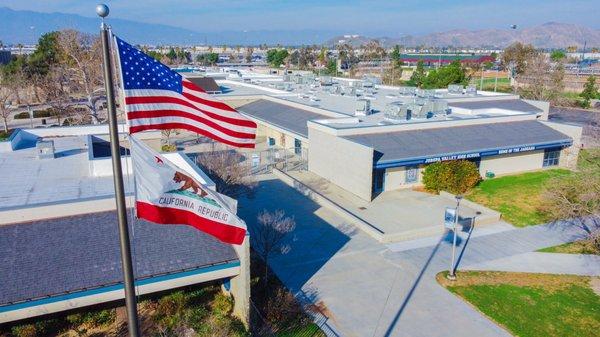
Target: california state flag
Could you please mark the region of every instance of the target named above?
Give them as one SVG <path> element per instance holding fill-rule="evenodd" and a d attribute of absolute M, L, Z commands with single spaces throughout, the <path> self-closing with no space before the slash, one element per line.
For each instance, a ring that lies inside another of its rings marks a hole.
<path fill-rule="evenodd" d="M 192 226 L 215 237 L 224 242 L 234 244 L 242 244 L 246 233 L 246 224 L 235 215 L 231 206 L 235 204 L 234 200 L 209 189 L 197 181 L 160 154 L 154 151 L 141 141 L 131 136 L 131 153 L 136 184 L 136 199 L 137 217 L 159 224 L 183 224 Z"/>

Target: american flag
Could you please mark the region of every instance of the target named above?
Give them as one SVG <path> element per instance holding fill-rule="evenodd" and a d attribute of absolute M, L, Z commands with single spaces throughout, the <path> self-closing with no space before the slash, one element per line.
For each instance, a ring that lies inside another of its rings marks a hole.
<path fill-rule="evenodd" d="M 146 130 L 185 129 L 233 146 L 245 148 L 254 148 L 255 142 L 256 124 L 231 107 L 208 94 L 203 90 L 176 72 L 117 37 L 115 37 L 119 58 L 129 130 L 131 134 Z"/>

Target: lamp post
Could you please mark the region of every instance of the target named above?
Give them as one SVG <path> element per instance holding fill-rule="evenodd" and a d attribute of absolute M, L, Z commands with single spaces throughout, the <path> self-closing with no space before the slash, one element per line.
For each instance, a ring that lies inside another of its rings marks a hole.
<path fill-rule="evenodd" d="M 450 267 L 448 276 L 446 277 L 450 280 L 456 280 L 455 269 L 456 244 L 457 238 L 457 230 L 459 215 L 459 208 L 460 202 L 463 196 L 459 194 L 455 196 L 455 198 L 457 203 L 456 206 L 456 212 L 454 221 L 453 232 L 453 236 L 452 255 Z"/>

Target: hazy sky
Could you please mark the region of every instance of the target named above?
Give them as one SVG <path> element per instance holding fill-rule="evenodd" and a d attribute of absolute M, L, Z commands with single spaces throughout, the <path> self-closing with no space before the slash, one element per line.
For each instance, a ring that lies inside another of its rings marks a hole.
<path fill-rule="evenodd" d="M 457 29 L 507 28 L 511 23 L 522 27 L 535 25 L 551 21 L 581 24 L 595 28 L 600 28 L 599 12 L 600 0 L 507 0 L 501 1 L 467 0 L 454 1 L 432 0 L 421 1 L 411 0 L 388 1 L 326 0 L 283 1 L 267 0 L 210 0 L 105 0 L 111 8 L 111 16 L 136 21 L 167 24 L 199 31 L 287 30 L 331 30 L 352 33 L 397 36 L 404 34 L 419 34 Z M 94 7 L 100 0 L 0 0 L 0 6 L 46 12 L 58 12 L 71 13 L 87 16 L 94 16 Z"/>

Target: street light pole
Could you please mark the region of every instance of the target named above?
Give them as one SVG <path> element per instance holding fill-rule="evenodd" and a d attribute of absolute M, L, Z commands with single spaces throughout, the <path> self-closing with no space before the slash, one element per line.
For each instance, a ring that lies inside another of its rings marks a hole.
<path fill-rule="evenodd" d="M 137 337 L 141 336 L 139 326 L 134 285 L 134 277 L 126 209 L 125 194 L 122 171 L 118 129 L 117 124 L 113 78 L 110 53 L 110 33 L 108 28 L 103 19 L 109 14 L 109 8 L 105 5 L 101 4 L 96 7 L 96 11 L 99 16 L 103 18 L 101 29 L 101 38 L 103 53 L 103 65 L 108 115 L 110 142 L 114 184 L 120 244 L 121 258 L 124 279 L 123 279 L 129 334 L 130 337 Z"/>
<path fill-rule="evenodd" d="M 455 269 L 456 244 L 457 238 L 457 229 L 459 217 L 459 208 L 460 202 L 463 196 L 459 194 L 454 197 L 455 198 L 457 202 L 454 222 L 453 231 L 453 236 L 452 255 L 450 267 L 448 276 L 446 277 L 450 280 L 456 280 Z"/>

